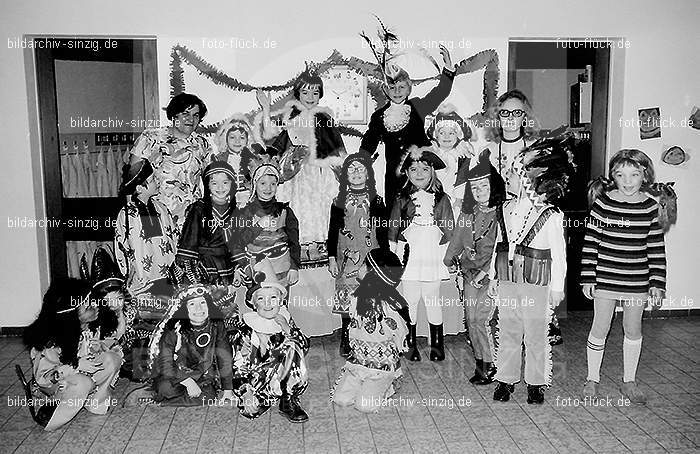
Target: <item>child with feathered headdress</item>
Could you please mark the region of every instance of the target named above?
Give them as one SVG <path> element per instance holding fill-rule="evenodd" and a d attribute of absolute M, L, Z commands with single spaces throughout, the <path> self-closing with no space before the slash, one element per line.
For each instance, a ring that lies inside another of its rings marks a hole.
<path fill-rule="evenodd" d="M 525 370 L 524 377 L 528 391 L 528 404 L 543 404 L 545 388 L 550 385 L 552 372 L 551 347 L 547 335 L 554 308 L 563 300 L 566 271 L 566 246 L 563 227 L 563 214 L 557 207 L 566 193 L 569 180 L 575 169 L 571 152 L 573 137 L 567 130 L 557 130 L 524 149 L 513 162 L 510 177 L 506 183 L 508 191 L 517 196 L 504 204 L 499 224 L 494 254 L 490 265 L 488 294 L 499 306 L 499 345 L 496 363 L 497 370 L 495 378 L 498 382 L 493 396 L 494 400 L 507 401 L 514 390 L 514 384 L 520 381 L 523 338 L 525 343 Z"/>
<path fill-rule="evenodd" d="M 245 115 L 241 114 L 234 114 L 222 123 L 216 133 L 214 142 L 219 152 L 214 156 L 214 160 L 227 162 L 234 169 L 236 187 L 235 194 L 237 206 L 241 207 L 246 204 L 250 196 L 250 173 L 248 169 L 250 161 L 262 150 L 261 141 Z"/>
<path fill-rule="evenodd" d="M 234 400 L 233 390 L 232 349 L 227 337 L 227 330 L 224 323 L 224 315 L 214 302 L 214 298 L 208 288 L 199 283 L 180 288 L 167 314 L 160 323 L 153 335 L 150 347 L 150 356 L 153 367 L 153 385 L 155 393 L 155 400 L 162 405 L 187 406 L 206 404 L 209 398 L 215 404 L 219 389 L 223 390 L 222 399 Z"/>
<path fill-rule="evenodd" d="M 426 116 L 435 111 L 450 93 L 455 75 L 455 69 L 448 50 L 442 45 L 440 49 L 444 64 L 440 74 L 438 85 L 423 97 L 409 98 L 413 83 L 408 73 L 396 63 L 398 55 L 395 49 L 400 39 L 377 18 L 380 24 L 379 35 L 379 46 L 364 33 L 360 35 L 367 43 L 378 63 L 378 71 L 384 83 L 383 88 L 388 102 L 379 108 L 372 114 L 367 130 L 363 136 L 360 150 L 373 156 L 380 142 L 384 142 L 386 164 L 384 197 L 390 207 L 406 179 L 399 171 L 402 158 L 411 146 L 423 147 L 432 145 L 426 133 L 424 127 Z M 431 58 L 434 65 L 439 69 L 436 62 Z"/>
<path fill-rule="evenodd" d="M 51 401 L 36 411 L 32 402 L 29 406 L 34 418 L 47 431 L 56 430 L 72 420 L 83 407 L 92 414 L 105 415 L 112 401 L 111 392 L 118 378 L 124 354 L 118 343 L 124 332 L 125 326 L 99 296 L 95 298 L 91 292 L 96 292 L 103 296 L 103 290 L 108 291 L 117 279 L 106 278 L 91 288 L 87 280 L 65 279 L 52 282 L 44 297 L 40 313 L 35 321 L 25 329 L 24 344 L 29 347 L 34 380 L 42 394 L 40 400 Z M 31 396 L 31 387 L 22 377 L 26 395 Z"/>
<path fill-rule="evenodd" d="M 229 237 L 227 245 L 237 265 L 241 270 L 239 277 L 245 281 L 252 279 L 254 265 L 264 259 L 268 259 L 272 264 L 277 280 L 287 288 L 298 281 L 298 272 L 301 260 L 301 249 L 299 241 L 299 223 L 295 214 L 289 203 L 277 201 L 277 186 L 284 181 L 285 176 L 281 170 L 278 158 L 272 153 L 265 153 L 258 156 L 251 164 L 251 175 L 252 193 L 248 204 L 237 212 L 232 220 L 232 224 L 237 233 Z"/>

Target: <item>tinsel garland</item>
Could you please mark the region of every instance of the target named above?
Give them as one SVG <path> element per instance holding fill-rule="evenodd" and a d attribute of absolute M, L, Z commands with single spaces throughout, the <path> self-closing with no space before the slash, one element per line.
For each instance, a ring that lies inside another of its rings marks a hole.
<path fill-rule="evenodd" d="M 282 84 L 274 85 L 254 86 L 229 76 L 205 60 L 195 52 L 181 45 L 175 45 L 171 51 L 170 93 L 171 97 L 185 91 L 182 63 L 183 61 L 193 67 L 201 74 L 216 84 L 241 92 L 262 91 L 285 92 L 271 101 L 271 110 L 280 109 L 292 98 L 292 90 L 295 82 L 301 72 Z M 368 92 L 378 107 L 388 101 L 382 87 L 383 79 L 382 72 L 378 64 L 365 61 L 355 57 L 346 58 L 339 51 L 334 49 L 330 56 L 321 63 L 312 63 L 314 69 L 319 75 L 336 65 L 345 65 L 367 77 Z M 484 69 L 483 106 L 484 113 L 496 100 L 497 96 L 499 72 L 499 59 L 495 50 L 489 49 L 480 52 L 456 64 L 456 75 L 465 74 Z M 363 135 L 358 129 L 342 124 L 339 128 L 342 135 L 359 137 Z M 223 121 L 199 127 L 199 133 L 215 133 Z M 415 85 L 439 78 L 439 74 L 432 77 L 412 80 Z M 260 110 L 255 109 L 245 114 L 251 118 Z"/>
<path fill-rule="evenodd" d="M 170 66 L 171 70 L 170 79 L 170 94 L 171 98 L 185 91 L 185 87 L 184 83 L 183 72 L 180 55 L 174 48 L 171 53 L 171 61 Z"/>
<path fill-rule="evenodd" d="M 483 112 L 488 112 L 488 108 L 496 103 L 498 91 L 499 69 L 499 60 L 497 52 L 491 48 L 480 52 L 462 61 L 456 65 L 456 75 L 471 73 L 479 70 L 485 67 L 483 89 L 483 103 L 482 108 Z"/>

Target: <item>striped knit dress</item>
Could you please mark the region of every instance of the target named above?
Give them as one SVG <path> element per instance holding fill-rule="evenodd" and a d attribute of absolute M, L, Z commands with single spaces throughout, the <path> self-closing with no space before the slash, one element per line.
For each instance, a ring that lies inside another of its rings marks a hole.
<path fill-rule="evenodd" d="M 640 202 L 623 202 L 613 199 L 604 192 L 592 205 L 586 228 L 582 257 L 581 284 L 595 284 L 596 297 L 611 298 L 632 297 L 645 299 L 651 286 L 665 291 L 666 279 L 666 266 L 665 249 L 663 232 L 658 222 L 658 203 L 650 197 Z"/>

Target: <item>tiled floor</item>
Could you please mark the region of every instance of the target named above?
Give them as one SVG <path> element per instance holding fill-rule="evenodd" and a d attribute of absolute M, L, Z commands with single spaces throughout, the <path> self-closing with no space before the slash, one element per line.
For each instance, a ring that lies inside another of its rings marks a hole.
<path fill-rule="evenodd" d="M 638 380 L 650 399 L 646 406 L 618 406 L 617 382 L 621 376 L 621 353 L 622 337 L 620 320 L 616 321 L 609 340 L 603 368 L 602 391 L 610 398 L 599 401 L 606 406 L 577 405 L 568 398 L 576 399 L 585 375 L 585 340 L 590 323 L 590 315 L 576 315 L 561 320 L 565 343 L 554 348 L 554 383 L 543 406 L 527 405 L 524 385 L 516 386 L 514 401 L 498 404 L 491 399 L 493 386 L 475 387 L 466 382 L 473 368 L 473 357 L 467 350 L 462 335 L 447 338 L 448 359 L 441 363 L 424 362 L 405 364 L 405 379 L 394 405 L 372 416 L 329 405 L 328 392 L 343 361 L 337 355 L 337 336 L 313 339 L 308 361 L 312 381 L 302 403 L 312 418 L 304 425 L 289 424 L 275 410 L 253 422 L 239 416 L 232 407 L 173 408 L 116 406 L 107 416 L 88 416 L 84 411 L 68 426 L 54 433 L 44 433 L 32 421 L 26 408 L 9 405 L 13 397 L 22 395 L 13 369 L 16 362 L 28 369 L 28 356 L 18 338 L 0 338 L 0 452 L 168 452 L 426 452 L 578 453 L 583 452 L 700 452 L 700 317 L 644 321 L 644 342 Z M 114 396 L 120 400 L 129 385 L 121 381 Z M 425 340 L 421 341 L 424 357 L 428 354 Z"/>

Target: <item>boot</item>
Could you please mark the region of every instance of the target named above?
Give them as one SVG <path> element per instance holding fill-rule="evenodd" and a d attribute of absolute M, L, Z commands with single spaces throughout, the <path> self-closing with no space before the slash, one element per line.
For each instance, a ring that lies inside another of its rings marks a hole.
<path fill-rule="evenodd" d="M 476 385 L 485 385 L 489 384 L 493 382 L 493 378 L 496 373 L 496 368 L 493 363 L 489 362 L 484 362 L 481 371 L 481 379 L 474 382 L 472 382 Z"/>
<path fill-rule="evenodd" d="M 498 401 L 505 402 L 509 401 L 511 395 L 514 391 L 514 384 L 509 384 L 502 382 L 498 382 L 494 392 L 493 400 Z"/>
<path fill-rule="evenodd" d="M 544 385 L 527 385 L 527 389 L 528 393 L 527 402 L 529 404 L 544 404 Z"/>
<path fill-rule="evenodd" d="M 419 351 L 417 347 L 416 338 L 416 324 L 409 324 L 409 333 L 407 336 L 407 342 L 409 349 L 406 355 L 410 361 L 421 361 L 421 357 Z"/>
<path fill-rule="evenodd" d="M 285 392 L 282 396 L 279 403 L 279 409 L 280 413 L 293 423 L 304 423 L 309 419 L 307 414 L 300 405 L 297 398 L 291 397 Z"/>
<path fill-rule="evenodd" d="M 474 376 L 469 379 L 469 382 L 473 384 L 482 380 L 484 377 L 483 373 L 484 363 L 482 359 L 476 359 L 475 362 L 476 362 L 475 367 Z"/>
<path fill-rule="evenodd" d="M 348 357 L 350 353 L 349 334 L 350 317 L 342 317 L 341 338 L 340 342 L 339 351 L 340 356 L 344 357 Z"/>
<path fill-rule="evenodd" d="M 431 347 L 430 358 L 431 361 L 441 361 L 445 360 L 444 345 L 443 324 L 436 325 L 430 324 Z"/>

